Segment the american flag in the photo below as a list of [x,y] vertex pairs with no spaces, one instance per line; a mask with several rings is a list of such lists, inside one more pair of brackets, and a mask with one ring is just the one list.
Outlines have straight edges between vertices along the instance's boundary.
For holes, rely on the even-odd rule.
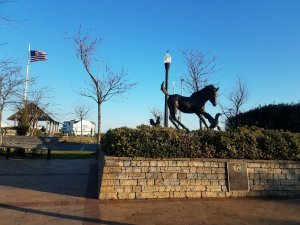
[[46,53],[42,51],[35,50],[31,50],[30,52],[31,58],[31,62],[42,61],[43,61],[47,60]]

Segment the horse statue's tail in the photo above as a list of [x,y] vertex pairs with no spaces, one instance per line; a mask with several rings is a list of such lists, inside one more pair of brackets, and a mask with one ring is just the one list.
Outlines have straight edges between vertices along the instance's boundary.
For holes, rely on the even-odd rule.
[[164,94],[168,96],[169,95],[166,89],[165,88],[164,82],[162,82],[161,86],[161,90]]

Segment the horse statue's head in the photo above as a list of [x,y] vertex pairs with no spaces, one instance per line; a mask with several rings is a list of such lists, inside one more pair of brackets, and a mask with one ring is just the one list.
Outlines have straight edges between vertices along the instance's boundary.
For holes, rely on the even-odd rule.
[[206,94],[207,92],[208,97],[207,95],[209,101],[210,101],[213,106],[216,106],[217,104],[217,99],[219,87],[217,87],[217,88],[212,85],[208,85],[210,86],[206,86],[205,89],[207,89]]

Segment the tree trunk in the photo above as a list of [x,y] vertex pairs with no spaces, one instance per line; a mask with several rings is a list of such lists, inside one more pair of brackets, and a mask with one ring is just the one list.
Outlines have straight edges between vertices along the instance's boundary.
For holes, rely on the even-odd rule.
[[97,142],[97,146],[98,146],[97,150],[99,153],[100,149],[101,135],[101,104],[102,103],[98,102],[98,127]]
[[82,141],[82,117],[81,120],[81,133],[80,144]]
[[0,143],[2,143],[2,135],[3,137],[2,128],[2,117],[3,109],[4,108],[0,107]]

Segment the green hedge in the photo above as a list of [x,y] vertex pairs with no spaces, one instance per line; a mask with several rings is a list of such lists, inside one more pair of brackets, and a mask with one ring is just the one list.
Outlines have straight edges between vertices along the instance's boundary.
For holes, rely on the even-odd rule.
[[170,158],[174,157],[197,158],[215,158],[256,159],[293,160],[300,160],[300,134],[275,130],[268,130],[257,128],[241,128],[231,131],[224,131],[218,132],[209,130],[203,131],[194,131],[187,133],[182,130],[176,130],[171,128],[151,127],[143,125],[135,129],[125,127],[108,130],[101,140],[102,148],[107,155],[122,157],[151,157],[155,158],[160,157]]
[[240,113],[237,116],[228,118],[225,123],[227,129],[232,129],[237,127],[246,126],[254,126],[263,128],[268,129],[280,129],[293,132],[300,132],[300,103],[294,104],[285,104],[272,104],[258,107],[250,110],[246,112]]

